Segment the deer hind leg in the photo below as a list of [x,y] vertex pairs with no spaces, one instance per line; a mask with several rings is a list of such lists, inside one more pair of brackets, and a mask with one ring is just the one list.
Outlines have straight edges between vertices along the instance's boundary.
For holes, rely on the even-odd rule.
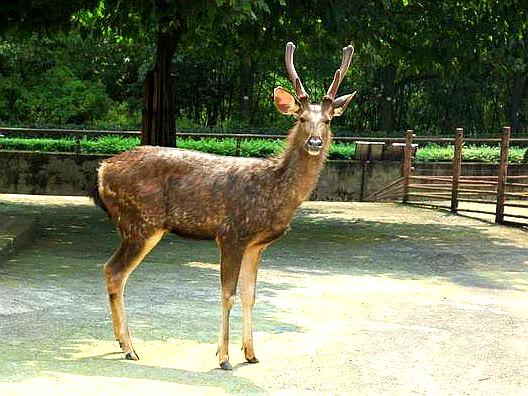
[[128,278],[132,272],[159,241],[163,235],[164,231],[156,231],[149,236],[132,240],[128,239],[124,239],[120,247],[103,267],[110,304],[114,332],[115,336],[127,359],[132,360],[137,360],[139,359],[133,348],[127,323],[124,302],[124,289]]
[[222,311],[220,333],[217,353],[220,367],[225,370],[229,370],[232,368],[229,362],[229,356],[228,352],[229,342],[229,322],[230,312],[235,302],[237,285],[240,269],[243,254],[243,250],[233,244],[228,244],[218,241],[221,255],[221,265],[220,267]]
[[252,311],[255,301],[255,297],[257,273],[262,251],[266,247],[261,245],[259,246],[251,246],[246,249],[243,256],[239,278],[241,290],[241,295],[243,314],[243,347],[245,358],[249,363],[258,363],[258,359],[256,358],[253,346],[252,323]]

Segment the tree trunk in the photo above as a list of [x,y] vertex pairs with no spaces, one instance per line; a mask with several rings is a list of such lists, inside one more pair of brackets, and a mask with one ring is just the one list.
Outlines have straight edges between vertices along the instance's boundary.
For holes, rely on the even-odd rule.
[[527,80],[524,74],[520,72],[517,72],[510,77],[510,88],[509,113],[508,115],[511,128],[511,131],[514,136],[520,132],[523,127],[521,123],[521,113],[524,96],[526,89]]
[[396,66],[393,64],[388,64],[383,70],[383,86],[380,107],[380,124],[379,129],[382,131],[389,131],[394,129],[394,123],[395,119],[394,110],[394,97],[396,93],[395,76],[396,78]]
[[142,145],[174,146],[175,142],[175,115],[171,76],[171,65],[173,56],[180,36],[179,32],[173,29],[164,32],[161,27],[158,34],[155,65],[153,69],[148,72],[143,84],[142,117]]

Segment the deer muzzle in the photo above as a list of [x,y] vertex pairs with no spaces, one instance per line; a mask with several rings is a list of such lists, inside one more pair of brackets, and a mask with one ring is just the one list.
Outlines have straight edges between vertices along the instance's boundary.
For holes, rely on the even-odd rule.
[[319,155],[323,147],[323,140],[319,137],[310,137],[307,141],[305,145],[305,147],[309,154],[314,155]]

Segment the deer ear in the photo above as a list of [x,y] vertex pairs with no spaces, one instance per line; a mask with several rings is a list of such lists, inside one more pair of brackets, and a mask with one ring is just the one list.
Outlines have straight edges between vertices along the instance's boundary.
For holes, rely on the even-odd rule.
[[281,87],[276,87],[274,90],[274,102],[276,107],[280,113],[287,115],[297,115],[301,108],[300,104],[293,95],[283,88]]
[[348,105],[357,92],[357,91],[351,94],[342,96],[334,100],[331,105],[333,110],[333,117],[336,117],[341,116]]

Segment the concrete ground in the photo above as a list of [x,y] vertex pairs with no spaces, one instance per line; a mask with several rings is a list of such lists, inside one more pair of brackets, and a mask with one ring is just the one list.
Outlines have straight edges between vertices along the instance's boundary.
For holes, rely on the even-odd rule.
[[218,369],[215,353],[220,318],[217,251],[213,243],[182,240],[172,236],[166,237],[131,278],[127,289],[128,314],[140,362],[125,361],[113,337],[103,277],[100,268],[119,242],[106,215],[83,198],[36,197],[0,195],[0,214],[37,217],[40,232],[32,245],[4,264],[0,272],[0,395],[91,395],[114,394],[139,395],[269,394],[430,395],[528,395],[528,233],[433,211],[390,204],[308,203],[302,207],[289,233],[266,251],[259,274],[257,305],[255,311],[255,345],[260,364],[245,365],[241,348],[241,307],[237,303],[232,320],[231,362],[236,368],[228,373]]

